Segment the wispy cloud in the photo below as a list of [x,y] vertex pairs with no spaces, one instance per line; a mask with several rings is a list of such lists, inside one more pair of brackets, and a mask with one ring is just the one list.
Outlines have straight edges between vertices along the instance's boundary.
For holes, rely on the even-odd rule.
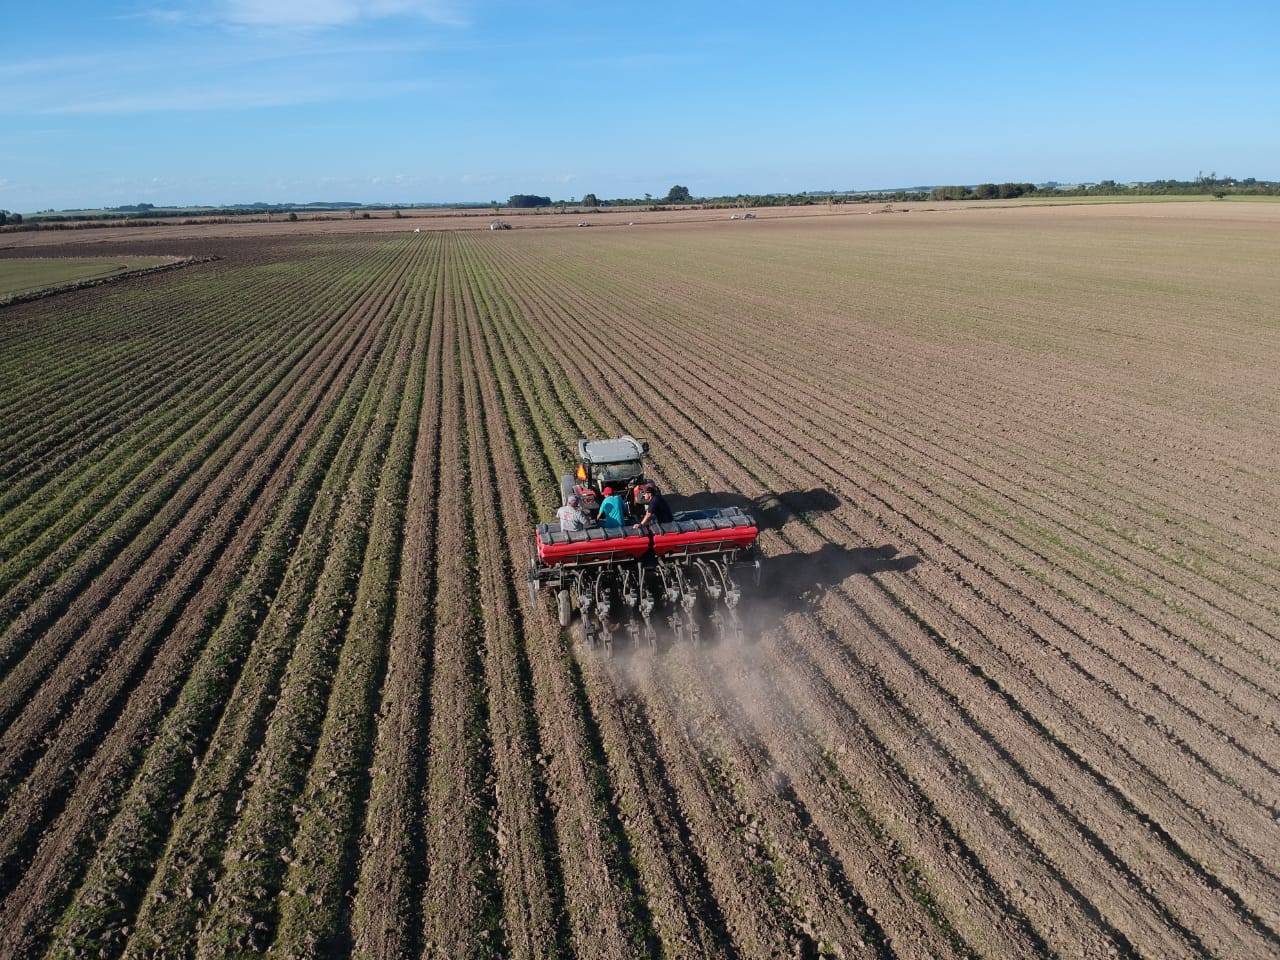
[[212,4],[180,1],[176,3],[150,9],[146,15],[156,22],[173,25],[220,25],[248,28],[293,30],[337,27],[397,17],[418,19],[443,25],[462,26],[467,22],[461,3],[444,0],[220,0]]
[[352,103],[426,92],[438,87],[430,78],[404,75],[395,65],[423,53],[425,45],[401,40],[345,42],[335,38],[288,44],[248,43],[212,46],[195,52],[139,49],[41,58],[0,64],[0,115],[50,116],[126,114],[271,108],[322,103]]

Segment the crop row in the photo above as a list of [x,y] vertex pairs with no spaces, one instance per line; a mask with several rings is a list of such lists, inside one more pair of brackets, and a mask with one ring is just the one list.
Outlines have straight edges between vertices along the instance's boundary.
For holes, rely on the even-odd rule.
[[[706,393],[700,395],[704,396],[721,397],[732,396],[731,391],[712,383]],[[636,375],[644,376],[639,371],[631,370],[626,375],[622,375],[617,378],[618,383],[624,383],[629,378],[634,379]],[[552,334],[553,341],[556,337],[571,338],[573,334],[570,329],[563,332],[557,332]],[[591,316],[583,316],[579,318],[586,323],[583,325],[591,326]],[[731,430],[731,425],[726,422],[718,425],[727,430]],[[695,399],[685,397],[686,401],[691,405],[696,403]],[[685,383],[686,378],[677,378],[675,383]],[[675,371],[675,364],[667,368],[667,372],[671,372]],[[691,353],[691,356],[708,356],[701,353]],[[670,420],[666,420],[669,429]],[[571,374],[569,379],[575,379]],[[602,316],[602,324],[605,322]],[[671,379],[667,381],[671,384]]]
[[[707,226],[680,231],[412,234],[227,249],[218,263],[0,316],[0,334],[18,347],[0,365],[36,401],[0,442],[16,459],[0,508],[0,954],[28,956],[520,956],[1266,955],[1280,930],[1280,835],[1274,817],[1276,665],[1267,640],[1280,626],[1266,523],[1251,534],[1233,498],[1266,496],[1267,455],[1240,471],[1223,503],[1207,497],[1239,457],[1144,401],[1137,381],[1174,363],[1196,324],[1179,320],[1115,395],[1080,402],[1117,362],[1085,326],[1046,321],[1036,310],[1083,295],[1057,234],[1044,238],[1046,286],[991,292],[957,269],[984,259],[948,231],[922,234],[894,220],[870,244],[833,226],[728,235]],[[651,472],[679,504],[740,503],[760,520],[764,586],[743,603],[748,641],[598,655],[577,647],[523,589],[532,522],[551,517],[575,440],[627,431],[651,440]],[[1114,294],[1130,309],[1162,290],[1136,262]],[[1215,414],[1262,381],[1208,387]],[[1150,382],[1169,410],[1192,411],[1175,384]],[[919,288],[899,303],[882,296],[886,274]],[[1219,351],[1231,359],[1247,349],[1228,325]],[[59,337],[81,349],[58,373]]]
[[[330,372],[315,376],[323,367],[297,382],[312,399],[303,401],[303,394],[287,398],[281,409],[297,419],[298,426],[291,427],[284,423],[277,425],[277,444],[284,443],[291,452],[284,466],[265,457],[261,466],[268,469],[274,462],[280,468],[262,491],[262,498],[248,515],[250,520],[256,516],[258,525],[264,522],[281,503],[293,504],[278,515],[270,540],[277,550],[292,550],[295,545],[297,524],[306,518],[305,511],[311,508],[309,489],[314,492],[317,477],[323,477],[330,467],[335,444],[344,436],[343,431],[351,427],[354,409],[365,397],[368,373],[358,374],[353,382],[350,376],[379,355],[378,343],[385,341],[385,331],[380,331],[377,300],[369,304],[375,309],[360,308],[349,322],[353,330],[365,330],[363,337],[347,343],[347,350],[329,358]],[[227,562],[213,570],[201,593],[211,593],[205,615],[189,609],[182,623],[195,634],[186,639],[190,651],[198,650],[207,632],[222,623],[218,636],[220,641],[207,647],[206,652],[213,658],[201,661],[203,667],[214,671],[213,677],[203,673],[203,683],[234,683],[237,658],[227,662],[227,650],[238,650],[241,660],[244,655],[244,622],[220,620],[219,608],[255,618],[276,590],[257,579],[258,592],[244,593],[245,585],[251,581],[241,580],[244,564],[261,577],[278,576],[283,555],[253,555],[251,538],[223,559]],[[168,705],[160,681],[170,685],[182,679],[182,674],[153,668],[130,698],[125,716],[136,717]],[[131,769],[126,765],[115,780],[107,781],[92,769],[111,756],[110,737],[106,744],[99,744],[92,758],[91,768],[80,781],[80,793],[98,808],[111,799],[110,790],[119,789]],[[316,449],[308,449],[308,437],[334,409],[331,404],[341,396],[348,389],[347,413],[340,405],[325,434],[335,439],[328,444],[328,455],[324,443]],[[201,736],[208,737],[213,728],[193,728],[183,725],[169,732],[185,742],[181,745],[189,750],[193,739],[198,745]],[[66,864],[57,860],[57,849],[50,849],[51,868],[65,886],[70,875]],[[385,293],[378,295],[378,301],[394,295],[402,278],[398,270],[383,280]],[[118,739],[135,762],[147,740],[145,736],[132,742],[125,736]],[[84,831],[68,813],[59,820],[59,834],[75,836],[75,831]],[[191,703],[191,709],[205,710],[226,705],[216,701]],[[243,511],[254,499],[237,501],[233,498],[229,505],[232,510]],[[125,884],[136,898],[138,879],[131,875]],[[289,481],[297,475],[303,482],[298,494],[289,487]],[[25,902],[36,905],[28,910],[49,908],[49,903],[30,898]],[[69,809],[76,814],[83,808],[78,796],[71,799]],[[43,779],[33,776],[29,782],[35,789],[45,789]],[[304,454],[308,459],[302,468],[286,466],[289,461],[295,464]],[[225,600],[226,592],[238,584],[241,592]],[[181,629],[177,638],[171,637],[165,641],[166,648],[182,639]],[[325,402],[317,404],[335,385],[338,389]],[[183,760],[190,776],[190,755],[184,751]],[[121,840],[126,845],[134,841],[127,833]],[[156,657],[157,668],[164,663],[163,658]],[[251,649],[256,652],[259,646],[254,640]],[[108,868],[114,872],[116,866],[108,861]],[[170,679],[153,676],[168,673]],[[195,687],[198,695],[202,688],[198,683]],[[333,360],[346,356],[339,364]],[[124,733],[117,722],[116,731]],[[26,880],[33,879],[30,871]],[[323,352],[316,357],[323,360]]]

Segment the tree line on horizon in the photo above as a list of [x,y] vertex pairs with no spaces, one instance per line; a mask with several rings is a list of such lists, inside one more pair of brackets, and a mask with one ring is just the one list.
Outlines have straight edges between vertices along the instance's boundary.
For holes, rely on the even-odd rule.
[[234,218],[250,214],[286,214],[289,220],[297,220],[296,211],[324,214],[342,212],[350,216],[363,209],[392,209],[396,214],[405,209],[451,207],[466,209],[510,209],[630,207],[649,207],[690,204],[714,208],[784,206],[884,202],[985,200],[1028,197],[1159,196],[1165,195],[1280,196],[1280,182],[1200,173],[1192,180],[1162,180],[1126,183],[1106,180],[1095,183],[1072,184],[1015,182],[933,186],[861,191],[808,191],[797,193],[748,194],[694,197],[686,185],[674,185],[664,197],[617,198],[602,200],[594,193],[558,200],[542,195],[512,194],[504,204],[496,200],[486,203],[364,204],[348,201],[272,204],[260,202],[219,207],[182,207],[162,208],[146,202],[96,210],[42,210],[28,216],[0,209],[0,228],[7,230],[66,229],[101,221],[119,221],[138,226],[193,216]]

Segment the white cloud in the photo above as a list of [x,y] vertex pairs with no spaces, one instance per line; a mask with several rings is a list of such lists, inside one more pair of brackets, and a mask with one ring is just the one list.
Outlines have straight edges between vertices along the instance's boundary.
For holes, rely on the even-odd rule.
[[396,17],[409,17],[446,25],[461,26],[466,22],[459,3],[448,0],[221,0],[211,5],[181,1],[174,5],[152,8],[147,15],[151,20],[168,24],[221,24],[235,27],[281,29],[312,29],[353,25],[361,22]]

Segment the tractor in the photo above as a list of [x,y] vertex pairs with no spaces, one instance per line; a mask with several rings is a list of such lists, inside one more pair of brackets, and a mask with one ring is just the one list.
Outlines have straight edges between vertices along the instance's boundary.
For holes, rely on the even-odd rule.
[[[643,528],[630,524],[614,528],[592,525],[583,530],[563,531],[558,523],[538,523],[530,550],[528,585],[534,605],[543,589],[554,593],[560,626],[572,627],[576,611],[579,637],[588,646],[612,651],[614,635],[622,631],[634,647],[657,647],[656,621],[664,620],[674,639],[699,643],[705,624],[725,641],[741,641],[743,632],[737,609],[742,593],[734,575],[738,567],[750,568],[758,584],[760,565],[756,550],[758,528],[753,518],[738,506],[678,511],[670,522]],[[611,439],[579,440],[576,473],[561,478],[561,503],[577,493],[583,513],[594,519],[606,486],[633,505],[635,490],[646,482],[643,460],[648,456],[648,444],[628,435]]]

